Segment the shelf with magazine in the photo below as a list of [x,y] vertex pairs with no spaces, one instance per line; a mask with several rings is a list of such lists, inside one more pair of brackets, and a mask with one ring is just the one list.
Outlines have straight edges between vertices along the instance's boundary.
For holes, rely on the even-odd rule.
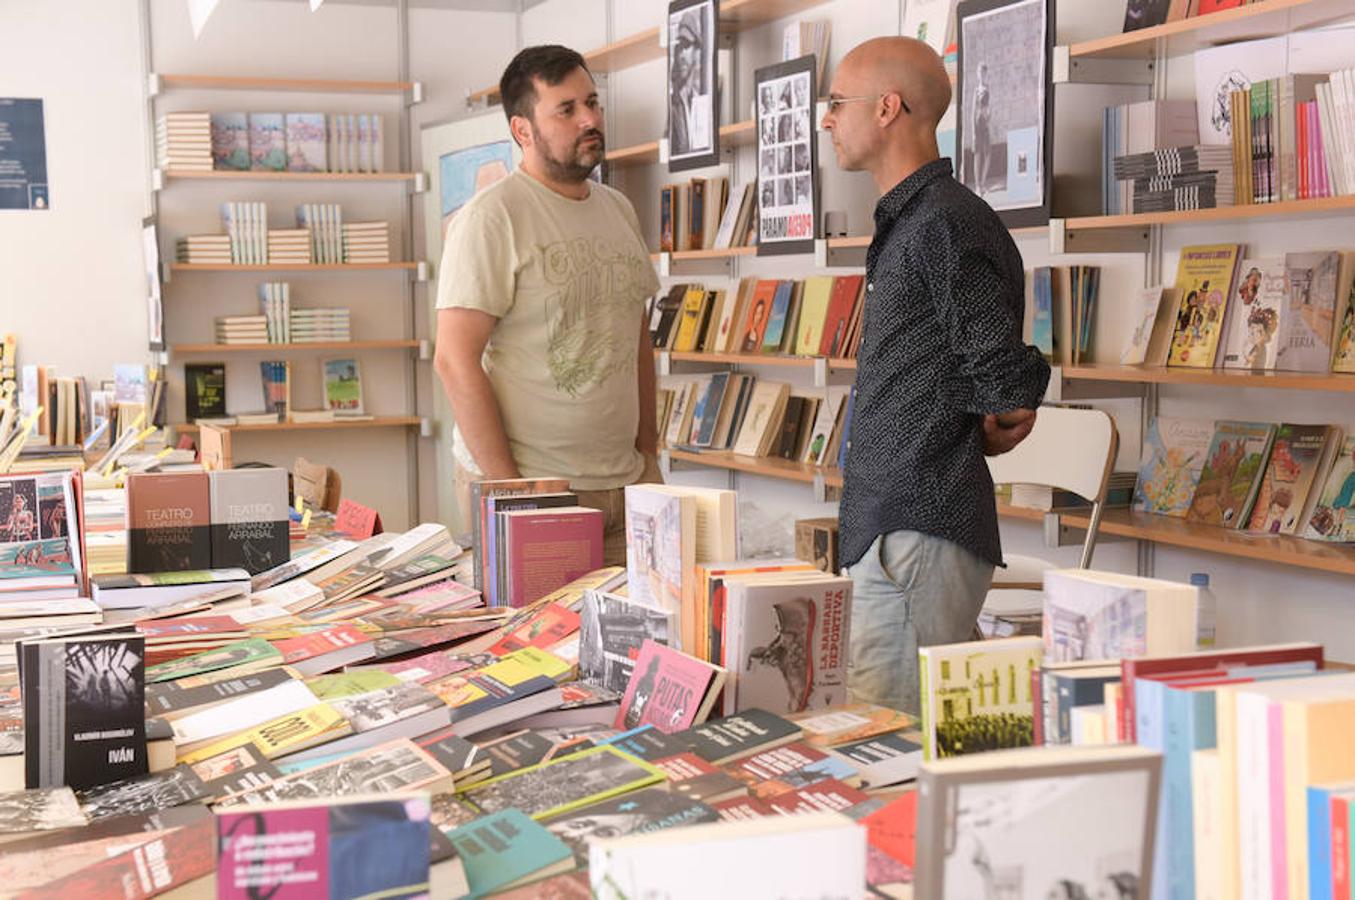
[[[323,421],[285,421],[251,424],[223,424],[216,426],[232,432],[264,432],[395,428],[419,426],[424,420],[416,416],[376,416],[369,418],[359,418],[349,419],[339,418]],[[200,431],[200,425],[191,423],[175,423],[170,426],[181,432],[192,434]]]
[[235,344],[223,343],[174,344],[169,347],[172,355],[236,353],[270,353],[286,351],[333,351],[420,349],[424,343],[419,340],[393,339],[387,340],[254,343]]
[[1138,384],[1196,385],[1232,388],[1256,388],[1332,392],[1355,392],[1355,373],[1319,373],[1272,371],[1257,372],[1239,369],[1198,369],[1090,363],[1082,365],[1060,367],[1058,375],[1065,380]]

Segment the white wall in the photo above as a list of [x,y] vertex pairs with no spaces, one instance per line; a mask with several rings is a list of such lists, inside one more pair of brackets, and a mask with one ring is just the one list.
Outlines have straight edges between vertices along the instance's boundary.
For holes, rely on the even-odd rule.
[[113,364],[147,359],[144,299],[147,290],[140,247],[140,222],[146,213],[146,148],[137,7],[135,0],[72,0],[60,3],[6,2],[0,9],[0,94],[43,99],[51,208],[48,212],[0,210],[0,331],[18,335],[20,362],[55,365],[60,374],[111,377]]

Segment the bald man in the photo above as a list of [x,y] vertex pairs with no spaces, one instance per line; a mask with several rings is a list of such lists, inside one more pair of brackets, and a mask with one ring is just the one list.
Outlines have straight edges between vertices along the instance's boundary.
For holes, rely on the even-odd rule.
[[939,157],[935,131],[952,98],[949,78],[938,55],[919,40],[886,37],[866,42],[848,54],[835,73],[822,125],[831,135],[838,163],[844,170],[869,172],[881,196],[875,210],[875,236],[868,251],[866,299],[841,506],[841,558],[854,582],[850,687],[856,699],[918,713],[918,647],[963,641],[970,638],[996,565],[1002,562],[993,487],[984,457],[1011,449],[1030,432],[1050,371],[1037,349],[1022,344],[1024,276],[1021,255],[993,210],[952,177],[951,161]]

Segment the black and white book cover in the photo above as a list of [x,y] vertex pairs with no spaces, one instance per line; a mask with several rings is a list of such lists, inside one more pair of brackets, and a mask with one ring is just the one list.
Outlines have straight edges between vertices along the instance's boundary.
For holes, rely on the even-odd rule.
[[801,729],[792,722],[762,709],[747,709],[735,715],[702,724],[676,734],[677,738],[688,743],[691,751],[708,762],[716,764],[780,745],[802,737]]
[[204,800],[210,796],[202,780],[185,764],[165,771],[100,785],[77,793],[83,810],[91,821],[117,816],[134,815],[173,807]]
[[416,789],[447,776],[447,771],[430,756],[407,740],[399,740],[327,764],[304,770],[242,794],[228,798],[223,805],[309,799],[318,797],[399,792]]
[[588,589],[584,594],[581,607],[579,665],[581,680],[624,694],[631,677],[640,647],[646,638],[669,647],[675,635],[676,617],[674,613],[637,603],[614,594]]
[[261,787],[283,777],[283,773],[252,743],[248,743],[192,764],[192,771],[202,780],[209,796],[219,798]]
[[549,819],[544,823],[548,829],[568,845],[581,865],[587,865],[589,840],[651,832],[720,820],[719,813],[712,807],[661,787],[654,787],[630,793]]
[[73,791],[66,787],[0,792],[0,834],[8,835],[83,826],[88,822]]
[[444,703],[432,692],[415,682],[406,682],[394,686],[356,695],[331,699],[329,703],[348,720],[356,733],[365,732],[401,721],[405,719],[444,707]]
[[243,676],[185,688],[176,682],[164,682],[148,685],[146,691],[146,707],[149,715],[169,716],[199,707],[270,689],[293,679],[293,674],[281,667]]
[[482,757],[479,747],[462,737],[452,733],[450,728],[418,738],[418,745],[452,773],[460,773],[480,764]]
[[45,640],[21,645],[21,688],[25,720],[25,772],[27,788],[66,786],[79,790],[145,774],[148,770],[144,700],[145,638],[122,636],[109,638]]
[[483,752],[491,761],[491,776],[496,777],[543,762],[557,746],[553,741],[537,732],[528,731],[520,734],[512,735],[482,747]]
[[557,760],[491,780],[466,790],[463,798],[487,815],[514,807],[534,817],[545,816],[556,810],[564,811],[572,805],[585,803],[593,799],[601,800],[634,788],[649,786],[662,778],[653,768],[609,747],[600,747],[563,757]]
[[214,568],[240,567],[255,575],[287,563],[290,557],[288,472],[281,468],[244,468],[210,472],[211,530],[211,559]]
[[893,785],[914,779],[923,757],[923,745],[896,732],[834,748],[838,753],[847,758],[858,771],[862,778],[861,789],[865,790]]

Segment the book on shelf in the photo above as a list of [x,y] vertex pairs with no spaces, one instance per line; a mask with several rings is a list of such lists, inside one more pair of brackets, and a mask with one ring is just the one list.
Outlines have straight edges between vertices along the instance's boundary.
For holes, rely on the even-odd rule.
[[181,263],[200,265],[221,265],[235,263],[230,235],[199,235],[180,238],[177,243],[177,261]]
[[1196,368],[1212,368],[1219,349],[1229,302],[1241,255],[1241,246],[1234,244],[1183,247],[1180,253],[1175,284],[1179,297],[1176,319],[1168,365]]
[[839,571],[839,523],[837,517],[801,519],[795,522],[795,558],[811,563],[820,571],[829,574]]
[[1330,468],[1344,440],[1344,431],[1336,426],[1288,424],[1278,424],[1246,529],[1263,534],[1294,534],[1301,533],[1320,497],[1322,479]]
[[290,171],[321,172],[328,169],[324,113],[286,113],[284,117],[286,169]]
[[253,171],[285,171],[287,167],[287,156],[284,115],[280,113],[256,113],[248,113],[251,166]]
[[166,113],[158,119],[156,125],[156,153],[157,163],[161,168],[186,172],[212,171],[214,146],[211,116],[207,113],[193,112]]
[[790,61],[806,55],[813,55],[816,60],[816,84],[822,84],[827,60],[831,26],[831,22],[828,18],[810,21],[796,20],[786,25],[782,34],[782,61]]
[[290,361],[264,361],[260,364],[264,411],[275,414],[284,420],[292,418],[291,395]]
[[343,262],[348,263],[390,263],[389,234],[389,224],[383,220],[372,222],[346,222],[342,224]]
[[1215,426],[1215,431],[1186,516],[1188,520],[1234,528],[1246,528],[1269,455],[1276,428],[1274,424],[1231,421],[1218,421]]
[[[1135,206],[1136,180],[1194,172],[1200,169],[1192,163],[1183,165],[1172,152],[1179,149],[1192,150],[1199,142],[1195,100],[1159,100],[1134,102],[1104,108],[1102,119],[1102,212],[1108,216],[1142,211]],[[1225,161],[1231,161],[1231,154],[1225,154]]]
[[1315,480],[1312,490],[1319,491],[1318,499],[1302,523],[1301,536],[1315,540],[1341,542],[1355,541],[1355,435],[1347,435],[1332,459],[1330,467]]
[[323,359],[322,364],[324,409],[334,412],[337,416],[354,415],[362,415],[364,411],[361,371],[360,362],[355,358]]
[[250,169],[249,132],[248,116],[244,113],[213,113],[210,117],[210,127],[213,167],[218,170],[229,170],[246,171]]
[[1279,324],[1275,368],[1283,371],[1328,372],[1332,361],[1332,340],[1337,299],[1338,280],[1343,279],[1348,283],[1355,264],[1355,252],[1319,251],[1286,254],[1284,261],[1287,283],[1287,299],[1285,313]]
[[201,418],[213,418],[227,415],[226,374],[225,363],[188,363],[184,365],[185,385],[186,418],[190,421],[195,421]]

